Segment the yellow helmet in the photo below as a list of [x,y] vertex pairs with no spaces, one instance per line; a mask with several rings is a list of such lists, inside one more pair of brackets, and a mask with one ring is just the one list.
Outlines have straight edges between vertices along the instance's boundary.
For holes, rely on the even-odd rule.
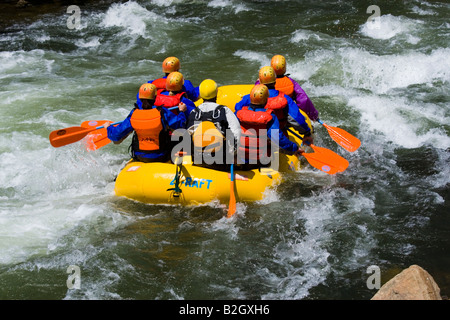
[[174,92],[181,91],[184,83],[184,79],[183,75],[179,72],[172,72],[167,76],[166,81],[166,90],[171,91],[176,91]]
[[261,84],[268,84],[275,83],[276,81],[276,74],[274,68],[270,66],[265,66],[261,68],[259,72],[259,80]]
[[174,57],[169,57],[165,59],[162,64],[162,69],[164,73],[170,73],[175,71],[179,71],[180,67],[180,62],[178,58]]
[[271,61],[271,65],[275,71],[276,73],[276,75],[284,75],[286,71],[286,60],[284,56],[280,55],[276,55],[272,57]]
[[206,79],[200,84],[199,89],[200,97],[205,100],[214,99],[217,95],[218,87],[216,82],[210,79]]
[[156,98],[157,90],[156,86],[152,84],[148,83],[142,84],[139,90],[139,99],[148,99],[153,100]]
[[269,95],[269,91],[266,85],[262,84],[258,84],[253,87],[250,93],[250,98],[251,104],[258,105],[265,105],[267,102]]

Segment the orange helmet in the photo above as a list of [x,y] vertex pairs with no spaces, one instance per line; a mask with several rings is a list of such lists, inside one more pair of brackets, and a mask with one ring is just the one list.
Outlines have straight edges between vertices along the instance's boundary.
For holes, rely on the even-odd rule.
[[272,57],[271,61],[271,65],[275,71],[276,73],[276,75],[284,75],[286,71],[286,60],[284,56],[280,55],[276,55]]
[[259,80],[261,84],[268,84],[275,83],[276,81],[276,74],[274,68],[270,66],[264,66],[266,67],[262,67],[259,72]]
[[139,99],[147,99],[154,100],[156,96],[157,92],[157,89],[155,85],[148,83],[146,83],[142,85],[139,90]]
[[167,76],[166,83],[166,90],[171,91],[173,91],[178,92],[176,91],[181,91],[184,83],[184,79],[183,75],[179,72],[172,72]]
[[169,57],[165,59],[162,64],[162,69],[164,73],[170,73],[175,71],[179,71],[180,67],[180,62],[178,58],[174,57]]
[[253,87],[250,93],[250,100],[252,104],[257,105],[265,105],[267,102],[269,95],[269,91],[267,87],[263,84],[258,84]]

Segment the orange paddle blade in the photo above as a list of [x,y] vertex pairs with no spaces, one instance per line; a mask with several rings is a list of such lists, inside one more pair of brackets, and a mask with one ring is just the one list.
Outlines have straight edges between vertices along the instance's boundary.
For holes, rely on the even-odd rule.
[[229,218],[233,216],[235,214],[236,210],[236,199],[235,194],[234,171],[234,166],[235,165],[231,164],[230,177],[231,178],[230,195],[229,207],[227,217]]
[[84,138],[87,134],[96,128],[92,129],[80,127],[68,127],[70,128],[61,129],[50,132],[49,138],[50,142],[53,147],[59,147],[76,142]]
[[104,146],[109,144],[111,141],[107,136],[107,130],[103,128],[92,132],[88,134],[86,141],[86,148],[89,150],[93,151],[99,149]]
[[360,140],[341,128],[335,127],[330,126],[322,122],[320,122],[328,131],[332,139],[348,151],[350,152],[354,152],[355,151],[359,148],[361,144]]
[[302,153],[302,154],[312,166],[328,174],[332,175],[338,172],[342,172],[346,170],[349,164],[349,162],[344,158],[340,156],[331,150],[313,145],[310,145],[314,151],[313,153]]
[[[87,135],[86,144],[86,148],[91,151],[96,150],[110,143],[111,141],[107,136],[107,129],[101,128],[102,129],[97,129],[91,132]],[[105,125],[107,123],[112,123],[112,121],[106,120],[89,120],[83,122],[80,126],[87,128],[94,128]]]
[[236,200],[234,190],[234,181],[231,182],[230,192],[230,199],[228,212],[227,217],[229,218],[233,216],[235,214],[236,210]]

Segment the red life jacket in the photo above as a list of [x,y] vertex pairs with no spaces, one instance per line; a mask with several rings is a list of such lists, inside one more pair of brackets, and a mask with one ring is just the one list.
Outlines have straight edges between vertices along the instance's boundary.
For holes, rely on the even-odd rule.
[[292,81],[286,76],[284,76],[284,77],[276,79],[275,89],[280,91],[292,98],[293,97],[294,89],[294,85]]
[[268,109],[272,110],[273,112],[277,117],[279,122],[280,128],[283,132],[287,129],[286,128],[288,121],[288,102],[286,98],[284,93],[280,91],[278,96],[270,98],[269,97],[266,105],[265,108]]
[[239,154],[244,154],[246,160],[257,161],[264,156],[267,157],[270,153],[270,141],[267,135],[267,124],[273,119],[271,114],[273,110],[267,109],[265,112],[249,110],[247,105],[237,112],[236,116],[240,120],[241,128],[241,135],[239,147]]
[[[156,107],[162,107],[169,108],[177,106],[180,104],[182,96],[186,93],[182,92],[175,95],[171,95],[157,94],[154,105]],[[171,110],[174,114],[178,114],[179,110],[175,109],[176,110]]]
[[162,118],[161,111],[156,108],[151,109],[147,109],[143,110],[139,109],[135,109],[130,119],[131,124],[135,132],[132,143],[134,151],[157,151],[161,149],[162,139],[163,141],[161,134],[167,134],[162,122]]
[[157,89],[157,93],[159,93],[164,90],[166,89],[166,78],[160,78],[155,80],[151,83],[155,85]]

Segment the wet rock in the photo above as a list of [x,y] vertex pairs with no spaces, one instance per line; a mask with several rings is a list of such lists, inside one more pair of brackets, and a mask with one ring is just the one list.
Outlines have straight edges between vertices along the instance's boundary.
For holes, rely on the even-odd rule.
[[31,5],[28,1],[24,0],[19,0],[18,2],[17,0],[16,7],[19,8],[24,8]]
[[382,286],[377,293],[373,296],[371,300],[442,300],[440,293],[440,289],[430,274],[418,265],[412,265],[397,275]]

